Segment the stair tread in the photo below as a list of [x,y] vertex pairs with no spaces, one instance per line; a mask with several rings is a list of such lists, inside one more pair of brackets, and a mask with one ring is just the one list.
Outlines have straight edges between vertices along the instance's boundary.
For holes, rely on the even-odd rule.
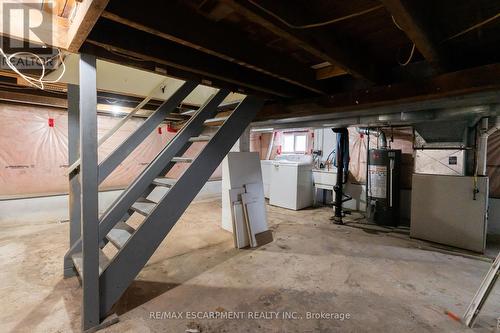
[[184,116],[191,116],[197,112],[197,110],[189,110],[179,113]]
[[120,222],[116,224],[116,225],[107,235],[107,239],[115,246],[119,249],[121,249],[132,235],[134,232],[136,230],[124,222]]
[[192,137],[187,141],[192,142],[203,142],[210,141],[212,137],[207,135],[201,135],[196,137]]
[[[83,275],[83,260],[82,253],[80,252],[73,255],[72,254],[72,259],[75,267],[77,271],[81,278]],[[100,248],[99,250],[99,274],[101,274],[104,270],[110,261],[109,259]]]
[[230,117],[228,116],[224,116],[222,117],[218,117],[212,118],[205,120],[204,124],[209,124],[213,123],[222,122],[228,119]]
[[142,215],[147,216],[152,212],[156,205],[155,203],[149,202],[137,202],[133,204],[131,208]]
[[171,160],[174,162],[180,162],[189,163],[193,161],[193,158],[189,157],[175,157]]
[[159,177],[154,179],[153,184],[160,186],[167,187],[171,187],[175,184],[176,180],[176,179],[164,177]]

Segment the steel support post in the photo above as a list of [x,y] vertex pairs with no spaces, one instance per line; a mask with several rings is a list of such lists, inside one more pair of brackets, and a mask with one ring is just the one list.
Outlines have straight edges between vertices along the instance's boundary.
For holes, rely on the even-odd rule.
[[82,330],[87,330],[100,324],[99,305],[99,241],[98,208],[98,165],[97,142],[97,98],[96,75],[96,59],[94,55],[80,54],[79,77],[80,135],[80,156],[81,160],[80,169],[81,193],[81,210],[82,266],[82,285],[83,293],[82,316]]
[[[79,103],[79,87],[76,85],[68,85],[68,165],[72,165],[80,157],[79,152],[80,148]],[[79,168],[69,174],[69,214],[70,228],[69,246],[70,248],[81,238],[81,222],[80,189]],[[64,276],[68,277],[76,275],[72,262],[71,255],[67,254],[64,259]],[[81,248],[76,251],[80,252]]]

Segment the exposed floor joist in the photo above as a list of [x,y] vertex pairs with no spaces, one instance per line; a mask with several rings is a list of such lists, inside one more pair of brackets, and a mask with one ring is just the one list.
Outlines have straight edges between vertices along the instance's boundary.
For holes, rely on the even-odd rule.
[[[215,78],[210,78],[210,82],[204,81],[201,75],[181,68],[171,66],[164,63],[158,63],[154,61],[136,58],[126,54],[122,54],[118,52],[112,47],[93,42],[86,41],[80,49],[80,52],[94,54],[100,59],[105,59],[109,62],[143,70],[150,72],[184,80],[200,81],[204,85],[225,89],[232,91],[239,91],[235,85],[226,81]],[[257,90],[245,87],[245,94],[251,94],[258,95],[268,99],[273,99],[277,97],[273,94],[265,93],[260,90]]]
[[489,100],[488,103],[500,103],[500,68],[500,64],[494,64],[466,70],[439,75],[430,79],[417,82],[407,82],[394,85],[387,85],[345,93],[341,93],[282,105],[272,104],[265,107],[258,115],[256,121],[316,115],[373,108],[374,113],[378,112],[377,108],[426,101],[430,101],[441,98],[452,98],[459,99],[469,94],[492,91],[494,100]]
[[316,31],[314,41],[300,31],[292,31],[278,23],[271,17],[265,13],[259,12],[257,8],[251,6],[248,2],[237,0],[221,0],[221,2],[226,4],[245,16],[250,20],[264,27],[279,37],[284,39],[292,43],[319,58],[329,62],[334,65],[342,69],[356,77],[367,79],[371,81],[376,82],[381,80],[381,75],[375,71],[372,65],[365,63],[359,59],[359,55],[345,48],[340,47],[337,41],[332,41],[332,36],[326,36]]
[[233,84],[233,90],[245,93],[245,87],[250,89],[281,97],[288,97],[301,96],[309,94],[304,89],[272,77],[207,54],[167,40],[163,38],[105,19],[101,18],[86,41],[90,44],[99,46],[118,54],[140,61],[147,61],[172,67],[197,74],[200,80],[210,82],[213,78]]
[[85,1],[81,1],[77,9],[76,14],[68,31],[68,44],[67,49],[71,52],[78,52],[81,46],[84,42],[110,0],[87,0]]
[[407,36],[415,45],[419,51],[430,64],[438,70],[442,70],[445,64],[442,53],[432,39],[427,27],[421,17],[415,13],[415,10],[410,2],[406,0],[380,0],[391,14],[395,23],[404,31]]
[[13,92],[2,89],[0,92],[0,101],[27,104],[35,105],[52,107],[61,108],[67,108],[67,101],[65,96],[61,97],[49,95],[40,95],[21,92]]
[[[103,13],[102,17],[186,46],[263,73],[296,85],[316,93],[324,93],[324,88],[316,80],[314,71],[309,68],[304,68],[304,65],[270,48],[263,49],[244,34],[234,30],[226,29],[222,26],[173,1],[167,1],[159,4],[157,10],[144,15],[143,4],[135,2],[125,4],[121,2],[112,2]],[[165,12],[176,13],[168,19],[161,19]]]

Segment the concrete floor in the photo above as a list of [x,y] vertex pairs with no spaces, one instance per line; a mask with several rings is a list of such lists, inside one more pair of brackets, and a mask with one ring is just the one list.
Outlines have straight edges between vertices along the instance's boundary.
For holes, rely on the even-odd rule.
[[[295,212],[268,206],[269,218],[275,241],[258,249],[236,250],[230,234],[219,228],[221,209],[219,200],[193,203],[117,305],[120,321],[102,332],[184,332],[189,328],[204,332],[452,332],[470,331],[444,314],[445,309],[461,315],[464,311],[489,267],[484,261],[419,249],[417,242],[399,234],[370,232],[353,227],[332,225],[329,220],[331,209],[325,208]],[[68,224],[3,225],[0,237],[0,332],[62,332],[79,331],[81,290],[77,278],[62,279],[62,258],[67,248]],[[500,288],[496,287],[480,317],[478,332],[491,332],[500,314]],[[244,312],[245,319],[231,320],[186,318],[188,311],[227,311]],[[306,312],[345,313],[351,315],[349,320],[306,319]],[[269,316],[274,312],[292,314],[297,319],[250,319],[248,312],[262,312]],[[151,312],[174,312],[181,312],[182,319],[153,319]]]

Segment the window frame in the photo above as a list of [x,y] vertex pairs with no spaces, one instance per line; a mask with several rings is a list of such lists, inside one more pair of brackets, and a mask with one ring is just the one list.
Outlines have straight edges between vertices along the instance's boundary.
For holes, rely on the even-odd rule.
[[[283,140],[284,142],[286,136],[293,136],[293,149],[294,150],[290,151],[285,150],[285,146],[283,141],[282,150],[283,148],[282,153],[285,154],[306,154],[307,152],[308,138],[307,132],[285,132],[287,133],[283,133]],[[297,150],[297,137],[305,137],[304,150]]]

